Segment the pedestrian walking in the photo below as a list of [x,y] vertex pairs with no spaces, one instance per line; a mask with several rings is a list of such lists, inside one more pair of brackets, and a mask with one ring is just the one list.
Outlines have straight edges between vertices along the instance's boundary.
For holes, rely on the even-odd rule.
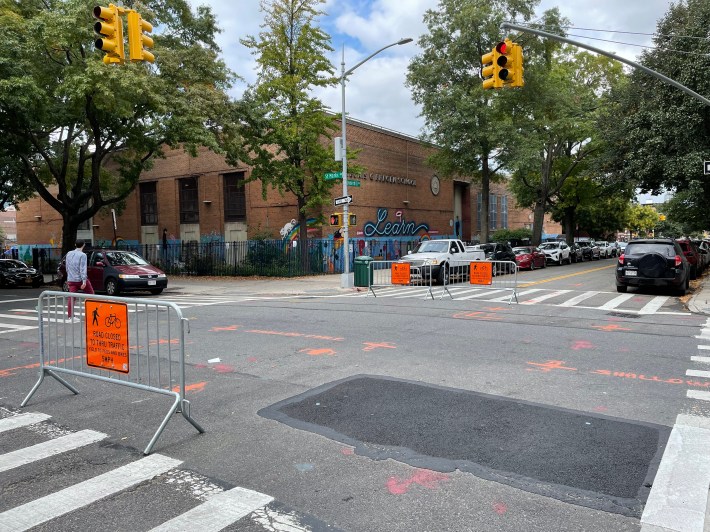
[[[65,264],[67,275],[67,282],[70,293],[82,292],[86,294],[94,294],[93,288],[88,278],[87,269],[87,257],[83,250],[85,245],[84,241],[80,239],[76,241],[74,250],[69,252],[65,258]],[[80,321],[78,317],[73,316],[73,304],[74,298],[70,297],[68,303],[68,317],[74,322]]]

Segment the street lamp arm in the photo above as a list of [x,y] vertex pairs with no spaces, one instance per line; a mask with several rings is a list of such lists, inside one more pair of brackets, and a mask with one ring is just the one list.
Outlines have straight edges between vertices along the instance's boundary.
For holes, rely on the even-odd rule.
[[378,54],[387,49],[394,46],[406,44],[412,42],[413,38],[404,38],[396,42],[390,44],[378,50],[367,57],[345,72],[341,76],[341,83],[344,79],[344,78],[350,74],[359,67],[366,62]]

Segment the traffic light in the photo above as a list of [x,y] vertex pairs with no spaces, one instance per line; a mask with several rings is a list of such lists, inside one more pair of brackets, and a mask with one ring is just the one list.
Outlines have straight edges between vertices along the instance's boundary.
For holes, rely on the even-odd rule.
[[482,63],[483,67],[481,72],[483,79],[483,89],[485,90],[495,88],[501,88],[503,84],[499,77],[499,66],[498,61],[500,57],[500,54],[495,47],[492,51],[482,56]]
[[129,54],[131,62],[147,61],[153,63],[155,58],[153,54],[144,48],[153,48],[153,39],[144,33],[151,33],[153,28],[150,23],[142,19],[139,13],[133,11],[129,11],[127,17],[129,48]]
[[512,87],[521,87],[524,85],[523,76],[523,59],[521,46],[507,39],[500,42],[488,53],[482,56],[482,65],[483,89],[500,88],[507,86]]
[[335,213],[330,215],[330,226],[341,226],[341,213]]
[[349,226],[355,226],[357,225],[356,220],[357,222],[357,218],[355,214],[350,214],[349,212]]
[[524,72],[523,63],[523,57],[522,46],[516,43],[511,43],[512,50],[510,56],[506,65],[509,73],[508,76],[509,87],[524,87],[523,70]]
[[94,25],[94,29],[96,33],[101,35],[102,37],[95,40],[95,47],[100,50],[107,52],[102,61],[107,64],[118,63],[123,63],[124,57],[123,26],[119,8],[113,4],[109,4],[109,7],[95,6],[93,10],[93,15],[98,20]]

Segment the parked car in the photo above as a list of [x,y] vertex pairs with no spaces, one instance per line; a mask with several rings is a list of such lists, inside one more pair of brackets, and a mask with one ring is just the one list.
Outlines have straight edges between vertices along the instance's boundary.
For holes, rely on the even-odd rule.
[[692,240],[699,253],[702,260],[702,266],[701,270],[705,270],[710,264],[710,242],[703,240]]
[[702,267],[702,260],[699,252],[691,240],[684,238],[680,238],[676,240],[682,250],[682,252],[690,264],[690,279],[695,279],[701,273]]
[[582,262],[584,261],[584,255],[581,247],[577,243],[573,243],[569,245],[570,249],[570,258],[573,263]]
[[690,273],[691,267],[678,242],[671,239],[640,239],[629,242],[624,253],[618,259],[618,264],[616,270],[616,287],[618,292],[626,292],[628,287],[655,286],[667,286],[673,288],[680,295],[685,295],[689,287]]
[[623,241],[619,241],[617,242],[618,254],[620,255],[624,252],[627,244],[628,243]]
[[609,258],[614,256],[614,249],[609,242],[603,241],[595,241],[596,245],[599,247],[600,253],[600,258]]
[[0,288],[23,286],[30,286],[36,288],[42,285],[44,281],[43,274],[37,270],[29,267],[22,261],[14,259],[0,259]]
[[[473,248],[484,251],[487,260],[494,261],[516,262],[516,255],[511,246],[508,243],[496,242],[475,245]],[[494,270],[494,274],[499,274],[512,273],[512,265],[498,265]]]
[[[93,249],[87,252],[87,271],[88,277],[95,291],[105,291],[108,295],[117,296],[122,292],[135,291],[147,291],[155,295],[159,294],[167,287],[168,281],[166,274],[162,271],[149,263],[138,254],[130,251],[102,249]],[[58,275],[63,289],[67,292],[65,259],[63,258],[58,269]]]
[[525,246],[521,247],[516,247],[512,249],[515,254],[515,259],[517,264],[520,269],[528,269],[533,270],[537,268],[546,268],[546,256],[539,248],[532,246]]
[[600,257],[600,250],[594,241],[587,240],[576,242],[582,249],[583,256],[585,260],[598,260]]
[[562,265],[564,262],[571,263],[570,250],[569,246],[564,242],[547,242],[540,245],[540,249],[546,256],[547,262],[555,263]]

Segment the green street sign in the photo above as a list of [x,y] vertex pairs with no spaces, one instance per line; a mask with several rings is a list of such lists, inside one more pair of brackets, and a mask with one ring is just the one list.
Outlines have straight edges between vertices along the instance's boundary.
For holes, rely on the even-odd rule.
[[328,173],[324,173],[324,179],[327,180],[331,180],[342,179],[342,172],[332,172]]
[[359,180],[348,180],[347,183],[349,187],[360,187],[361,185]]

